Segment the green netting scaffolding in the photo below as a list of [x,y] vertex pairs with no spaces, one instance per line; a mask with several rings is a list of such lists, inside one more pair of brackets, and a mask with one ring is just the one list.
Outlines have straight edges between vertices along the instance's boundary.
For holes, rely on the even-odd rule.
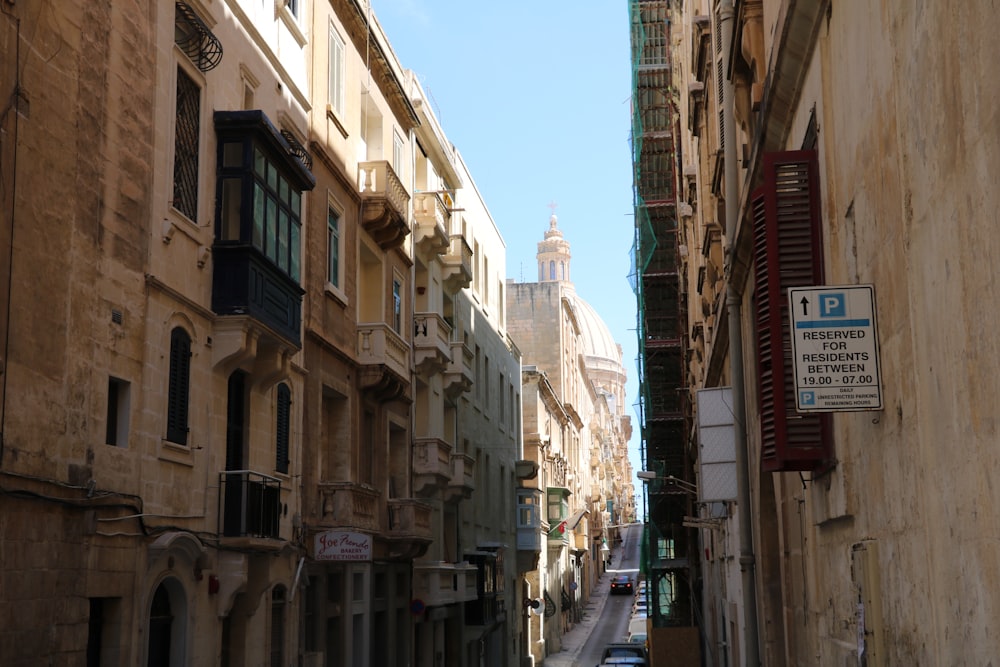
[[632,97],[631,136],[635,224],[630,281],[637,300],[639,398],[637,408],[640,424],[643,469],[656,471],[656,478],[647,485],[645,500],[647,513],[640,568],[652,585],[652,619],[655,626],[691,624],[694,572],[692,564],[697,562],[696,534],[682,524],[692,505],[688,495],[667,492],[661,480],[669,476],[689,480],[691,468],[687,445],[690,418],[685,384],[686,304],[680,289],[677,216],[678,131],[670,52],[671,0],[632,0],[629,5],[631,26]]

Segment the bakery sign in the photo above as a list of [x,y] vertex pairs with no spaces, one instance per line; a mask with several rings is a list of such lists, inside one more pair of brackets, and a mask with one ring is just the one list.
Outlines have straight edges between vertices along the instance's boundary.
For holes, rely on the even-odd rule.
[[341,531],[327,531],[316,534],[314,544],[314,560],[319,561],[372,561],[372,539],[371,535],[360,533]]

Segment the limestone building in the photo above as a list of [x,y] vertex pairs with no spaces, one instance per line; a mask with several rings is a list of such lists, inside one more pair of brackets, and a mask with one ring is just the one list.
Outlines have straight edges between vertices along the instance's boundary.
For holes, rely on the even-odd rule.
[[536,567],[525,572],[522,583],[525,599],[539,601],[536,613],[525,609],[526,642],[536,663],[547,654],[559,650],[562,633],[580,620],[580,613],[605,566],[605,559],[620,524],[634,517],[631,466],[626,452],[632,424],[624,409],[626,379],[621,350],[594,309],[576,294],[571,278],[570,248],[553,214],[538,250],[538,282],[508,284],[508,329],[523,354],[524,459],[538,467],[537,476],[523,481],[518,513],[541,512],[541,550]]
[[307,133],[308,64],[293,7],[264,10],[241,5],[166,3],[105,4],[70,2],[36,10],[9,2],[0,18],[4,99],[2,123],[3,252],[2,513],[3,585],[0,651],[6,664],[83,663],[172,665],[251,664],[266,657],[283,662],[294,653],[296,621],[290,610],[299,559],[301,443],[304,383],[301,330],[304,204],[315,183],[302,142]]
[[[656,3],[664,7],[674,78],[662,88],[675,92],[675,158],[659,176],[674,186],[672,221],[683,310],[678,328],[687,354],[677,372],[686,380],[693,409],[682,441],[696,472],[699,551],[703,555],[701,594],[704,660],[708,665],[984,664],[999,652],[992,611],[997,605],[997,490],[990,480],[995,467],[996,335],[990,314],[1000,299],[991,262],[997,243],[991,231],[997,195],[987,183],[1000,161],[992,141],[991,104],[1000,91],[986,64],[992,61],[998,17],[985,7],[910,6],[891,2],[793,2],[782,0],[632,2],[635,17]],[[724,498],[713,492],[715,443],[707,437],[709,404],[722,395],[731,411],[728,458],[737,474]],[[816,351],[801,351],[809,340],[818,340]]]
[[174,3],[56,3],[42,13],[8,2],[0,16],[0,198],[2,206],[0,307],[0,652],[4,664],[195,665],[511,665],[522,651],[517,609],[515,504],[520,455],[520,356],[505,329],[504,242],[456,149],[448,142],[413,75],[400,64],[367,4],[194,0]]

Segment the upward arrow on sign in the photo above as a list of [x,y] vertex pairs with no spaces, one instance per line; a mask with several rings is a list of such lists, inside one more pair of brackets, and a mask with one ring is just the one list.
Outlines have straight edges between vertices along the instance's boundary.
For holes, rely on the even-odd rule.
[[805,297],[803,297],[800,303],[801,303],[803,311],[803,315],[806,316],[808,315],[808,308],[809,300]]

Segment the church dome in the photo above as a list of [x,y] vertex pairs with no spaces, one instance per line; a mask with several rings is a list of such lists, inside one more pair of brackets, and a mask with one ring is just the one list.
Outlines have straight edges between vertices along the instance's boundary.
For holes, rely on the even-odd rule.
[[591,305],[577,295],[573,295],[572,302],[586,345],[585,353],[588,359],[588,366],[591,358],[612,363],[618,367],[622,367],[622,352],[607,326]]

